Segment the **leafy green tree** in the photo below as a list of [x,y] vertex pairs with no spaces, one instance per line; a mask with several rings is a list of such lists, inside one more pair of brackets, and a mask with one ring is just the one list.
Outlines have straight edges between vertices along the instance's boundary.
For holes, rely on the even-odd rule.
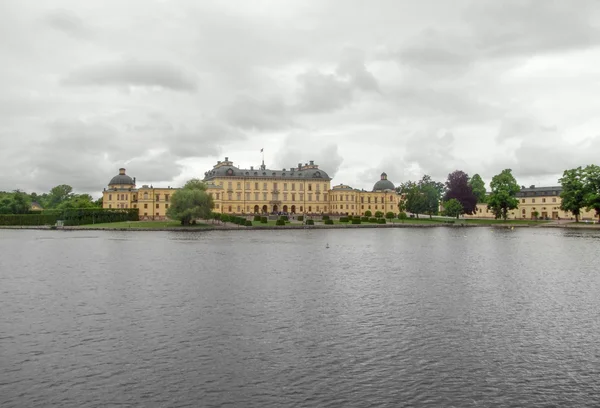
[[485,184],[480,175],[478,174],[474,174],[469,181],[469,185],[470,185],[473,193],[476,197],[478,203],[486,203],[487,196],[486,191]]
[[192,179],[185,184],[183,188],[175,192],[171,198],[171,203],[166,215],[170,218],[180,220],[183,226],[190,225],[191,221],[199,218],[210,219],[214,205],[212,197],[206,191],[206,186],[197,179]]
[[585,189],[585,197],[584,199],[587,210],[594,209],[600,221],[600,166],[596,165],[589,165],[584,169]]
[[423,196],[424,202],[424,212],[432,218],[432,215],[437,215],[439,212],[440,200],[442,195],[444,191],[444,185],[445,184],[433,181],[430,176],[424,175],[422,179],[418,182],[418,188]]
[[395,218],[395,214],[394,213],[390,211],[385,214],[385,218],[390,219],[391,219]]
[[376,211],[374,216],[377,218],[382,218],[384,215],[385,214],[381,211]]
[[398,191],[403,197],[399,205],[399,212],[407,211],[416,215],[418,219],[420,213],[424,213],[426,209],[426,205],[425,198],[422,193],[419,187],[415,182],[411,181],[407,181],[398,187]]
[[512,174],[512,169],[505,169],[499,174],[493,177],[491,183],[490,182],[491,193],[488,197],[488,208],[494,212],[496,219],[500,218],[507,219],[508,215],[508,211],[517,208],[518,204],[518,199],[515,198],[516,193],[520,191],[520,188]]
[[31,200],[27,194],[16,189],[13,193],[2,193],[0,196],[0,214],[25,214],[29,212],[31,207]]
[[62,202],[54,208],[64,210],[62,209],[83,208],[97,208],[95,202],[92,197],[88,194],[82,194],[78,195],[72,195],[67,199]]
[[581,208],[586,207],[586,175],[580,166],[575,169],[565,170],[562,178],[558,179],[562,186],[562,190],[560,194],[561,200],[561,204],[560,209],[571,212],[575,217],[577,223],[581,212]]
[[63,184],[64,185],[59,185],[52,188],[46,199],[44,203],[46,207],[51,209],[56,208],[62,203],[67,200],[71,198],[73,194],[73,190],[71,186]]
[[472,187],[469,182],[469,176],[464,171],[456,170],[448,175],[448,178],[446,182],[446,192],[443,200],[447,202],[455,198],[461,204],[462,210],[462,214],[473,214],[477,208],[477,197],[473,192]]
[[450,199],[444,203],[444,211],[447,216],[451,217],[455,217],[458,219],[460,215],[464,213],[464,209],[461,203],[458,199],[454,198]]
[[366,217],[370,217],[372,216],[372,212],[370,210],[366,210],[368,211],[365,211],[365,215]]

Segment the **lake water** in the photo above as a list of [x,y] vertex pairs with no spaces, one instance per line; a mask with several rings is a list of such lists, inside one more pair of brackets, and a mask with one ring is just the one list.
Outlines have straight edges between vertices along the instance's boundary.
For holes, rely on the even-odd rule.
[[32,231],[0,230],[0,407],[155,407],[376,407],[568,407],[600,406],[600,231],[575,231],[534,228],[509,230],[485,228],[410,228],[402,229],[188,232]]

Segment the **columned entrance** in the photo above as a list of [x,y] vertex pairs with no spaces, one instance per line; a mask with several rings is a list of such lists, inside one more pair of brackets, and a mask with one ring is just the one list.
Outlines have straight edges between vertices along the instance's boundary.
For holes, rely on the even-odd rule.
[[267,213],[268,211],[267,205],[263,205],[262,210],[263,213]]
[[254,213],[259,213],[259,207],[260,206],[256,205],[254,207]]
[[273,211],[274,213],[278,212],[278,207],[277,205],[273,205]]
[[291,213],[294,214],[296,213],[296,209],[295,205],[292,205],[291,208]]
[[287,213],[288,211],[288,207],[289,206],[285,205],[283,207],[283,212]]

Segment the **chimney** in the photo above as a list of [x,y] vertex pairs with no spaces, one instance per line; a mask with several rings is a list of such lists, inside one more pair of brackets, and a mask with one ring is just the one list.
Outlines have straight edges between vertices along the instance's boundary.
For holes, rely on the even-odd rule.
[[253,165],[252,167],[251,165],[250,170],[254,170]]
[[136,178],[134,176],[133,181],[134,186],[136,182]]
[[301,170],[302,166],[302,164],[300,163],[298,163],[298,170]]
[[309,162],[311,166],[314,165],[314,161],[312,160]]
[[120,168],[119,171],[119,175],[125,175],[125,173],[126,169],[124,168]]
[[219,160],[218,159],[217,164],[221,164],[221,161]]
[[225,161],[228,162],[229,161],[227,156],[226,158],[225,156]]

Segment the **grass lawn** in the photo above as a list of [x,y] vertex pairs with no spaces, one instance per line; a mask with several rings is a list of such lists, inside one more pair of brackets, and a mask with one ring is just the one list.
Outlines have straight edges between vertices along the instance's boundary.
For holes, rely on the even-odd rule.
[[118,229],[125,228],[129,228],[133,229],[138,228],[146,228],[150,229],[154,228],[158,229],[163,228],[203,228],[212,226],[212,224],[208,224],[200,223],[186,227],[182,227],[180,221],[123,221],[125,222],[103,223],[83,225],[80,227],[97,228]]

